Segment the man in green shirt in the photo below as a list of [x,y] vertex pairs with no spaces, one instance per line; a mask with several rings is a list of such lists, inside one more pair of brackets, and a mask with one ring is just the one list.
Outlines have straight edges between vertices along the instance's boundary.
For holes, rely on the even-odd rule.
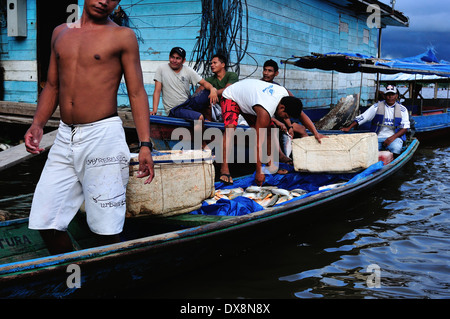
[[238,81],[238,75],[235,73],[226,71],[227,65],[227,61],[225,57],[219,54],[213,56],[211,63],[211,71],[215,74],[205,80],[212,84],[218,91],[218,96],[220,97],[224,89],[230,85]]
[[[217,89],[217,94],[220,100],[223,90],[227,87],[238,81],[238,75],[235,73],[226,71],[227,67],[227,60],[223,55],[217,54],[212,57],[210,64],[211,66],[211,70],[214,74],[214,75],[205,79],[208,82]],[[205,118],[209,120],[221,121],[221,109],[219,104],[215,104],[209,108],[205,109]],[[200,92],[205,89],[203,86],[199,86],[195,93],[196,97],[200,94],[206,94],[206,92]]]

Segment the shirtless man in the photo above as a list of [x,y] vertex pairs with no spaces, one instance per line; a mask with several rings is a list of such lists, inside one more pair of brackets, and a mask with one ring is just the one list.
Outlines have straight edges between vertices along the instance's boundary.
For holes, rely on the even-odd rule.
[[64,24],[55,28],[52,36],[48,80],[40,96],[32,125],[25,134],[25,144],[28,152],[37,154],[43,151],[39,146],[43,133],[43,127],[59,104],[61,120],[56,139],[49,153],[47,161],[34,195],[30,216],[29,228],[39,230],[51,253],[59,253],[72,250],[72,244],[65,230],[85,200],[87,221],[92,231],[99,235],[102,244],[116,242],[125,220],[125,193],[128,180],[128,164],[130,156],[121,120],[117,115],[117,91],[123,74],[127,85],[133,116],[141,146],[139,154],[139,177],[148,177],[144,183],[151,183],[154,173],[150,147],[149,112],[148,98],[144,88],[137,39],[132,29],[119,26],[110,20],[109,16],[121,0],[85,0],[82,17],[72,25]]

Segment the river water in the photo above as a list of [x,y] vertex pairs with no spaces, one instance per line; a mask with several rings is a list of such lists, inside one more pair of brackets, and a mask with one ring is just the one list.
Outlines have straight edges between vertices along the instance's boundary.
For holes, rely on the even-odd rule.
[[270,299],[335,298],[450,298],[450,141],[430,146],[421,145],[413,158],[404,168],[374,190],[335,213],[333,217],[310,219],[298,227],[298,231],[258,249],[253,249],[234,260],[229,260],[176,277],[160,286],[147,289],[143,296],[165,298],[266,298]]
[[[195,269],[168,279],[124,292],[117,291],[114,297],[167,298],[231,298],[297,299],[310,298],[450,298],[450,142],[445,140],[431,145],[421,145],[411,161],[399,172],[375,189],[325,218],[319,216],[311,218],[299,225],[297,230],[257,248],[253,248],[234,258],[224,260]],[[24,163],[0,173],[0,209],[26,215],[30,205],[33,191],[45,158],[41,157],[32,162]]]

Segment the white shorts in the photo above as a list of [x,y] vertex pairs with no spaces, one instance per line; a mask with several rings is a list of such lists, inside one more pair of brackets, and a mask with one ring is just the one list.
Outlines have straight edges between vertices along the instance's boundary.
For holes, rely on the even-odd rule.
[[118,116],[87,124],[70,126],[60,122],[59,128],[54,144],[49,152],[47,160],[34,194],[29,220],[29,229],[53,229],[65,231],[85,200],[87,221],[91,230],[95,233],[103,235],[113,235],[121,232],[124,224],[126,208],[126,187],[128,182],[130,154],[121,120]]

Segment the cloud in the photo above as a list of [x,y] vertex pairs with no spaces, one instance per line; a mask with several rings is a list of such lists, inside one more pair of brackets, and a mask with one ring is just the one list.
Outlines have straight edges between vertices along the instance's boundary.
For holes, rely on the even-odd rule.
[[[445,1],[441,0],[396,0],[395,9],[401,12],[405,15],[410,18],[410,25],[409,29],[415,31],[450,31],[450,24],[448,24],[450,8],[450,1],[446,0]],[[390,0],[384,0],[383,3],[390,5]]]
[[[450,61],[450,43],[447,42],[450,37],[450,25],[449,21],[450,5],[450,1],[446,0],[396,0],[395,9],[401,12],[411,20],[409,28],[389,26],[382,31],[382,57],[402,58],[416,55],[426,51],[429,46],[433,46],[439,59]],[[390,5],[390,0],[382,0],[383,3]]]
[[386,30],[383,30],[382,37],[382,57],[387,58],[403,58],[417,55],[426,51],[428,47],[434,47],[438,59],[450,61],[450,44],[447,40],[450,36],[449,32],[439,32],[415,31],[404,29],[399,32],[398,28],[396,32],[383,32]]

